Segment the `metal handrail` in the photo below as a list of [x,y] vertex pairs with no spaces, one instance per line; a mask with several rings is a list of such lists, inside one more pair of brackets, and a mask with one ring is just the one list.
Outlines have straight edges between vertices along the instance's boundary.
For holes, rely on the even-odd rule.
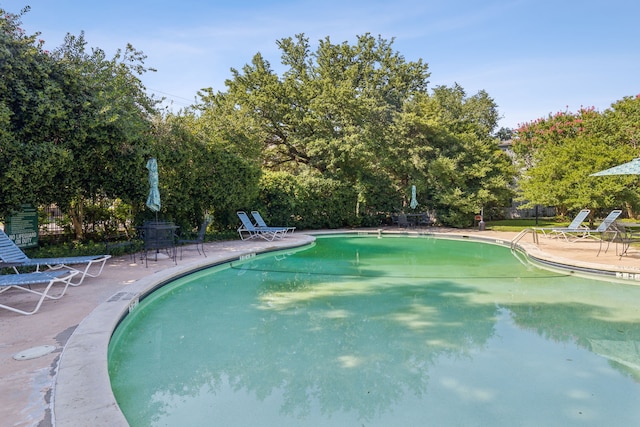
[[517,244],[527,233],[531,232],[533,236],[533,240],[535,244],[538,244],[538,236],[536,231],[532,228],[528,228],[524,229],[519,233],[511,240],[511,244],[510,246],[512,250],[516,248]]

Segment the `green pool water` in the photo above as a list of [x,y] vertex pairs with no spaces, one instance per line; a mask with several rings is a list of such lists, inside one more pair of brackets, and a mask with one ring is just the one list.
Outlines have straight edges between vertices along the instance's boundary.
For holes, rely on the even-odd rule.
[[640,286],[587,279],[524,265],[507,248],[486,243],[429,238],[336,236],[319,238],[310,248],[267,254],[197,272],[168,284],[145,299],[118,325],[109,347],[109,370],[114,395],[131,426],[567,426],[640,425]]

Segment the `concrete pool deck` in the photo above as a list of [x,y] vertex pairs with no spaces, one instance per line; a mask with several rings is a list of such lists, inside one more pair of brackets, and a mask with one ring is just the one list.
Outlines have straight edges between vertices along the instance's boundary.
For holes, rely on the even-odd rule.
[[[149,261],[148,269],[142,261],[135,262],[128,256],[110,258],[101,277],[88,279],[81,286],[69,288],[66,295],[59,300],[44,302],[37,314],[26,316],[0,309],[2,337],[0,344],[0,388],[3,398],[0,414],[4,426],[127,425],[113,401],[106,372],[104,348],[117,321],[136,300],[136,296],[158,283],[194,269],[240,257],[247,254],[302,245],[314,240],[311,234],[296,233],[280,241],[228,241],[206,243],[207,257],[200,255],[194,250],[185,250],[183,259],[175,265],[172,260]],[[615,244],[608,251],[597,256],[599,244],[596,240],[585,240],[572,243],[559,239],[540,239],[538,245],[534,245],[529,234],[518,243],[534,258],[577,268],[610,271],[631,285],[640,285],[640,252],[632,251],[620,259],[615,253]],[[460,238],[468,237],[508,244],[518,233],[433,228],[428,230],[410,230],[406,233],[426,232]],[[48,345],[52,352],[33,359],[17,360],[12,357],[23,351]],[[24,296],[7,291],[1,298],[14,303]],[[396,228],[386,227],[382,232],[398,232]]]

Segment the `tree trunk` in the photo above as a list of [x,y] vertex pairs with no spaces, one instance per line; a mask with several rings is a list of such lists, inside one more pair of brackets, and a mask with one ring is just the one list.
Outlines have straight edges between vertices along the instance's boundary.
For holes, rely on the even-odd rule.
[[633,208],[629,203],[625,203],[625,207],[626,213],[628,218],[635,218],[634,211],[633,213]]
[[69,210],[69,213],[71,220],[76,240],[82,240],[84,236],[83,229],[83,221],[84,217],[83,212],[83,208],[84,204],[82,200],[79,200],[74,203]]

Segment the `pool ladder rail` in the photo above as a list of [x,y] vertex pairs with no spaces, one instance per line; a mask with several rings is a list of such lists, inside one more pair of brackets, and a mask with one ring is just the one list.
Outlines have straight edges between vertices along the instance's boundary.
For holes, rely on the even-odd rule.
[[513,255],[524,265],[528,267],[529,265],[527,252],[518,245],[519,241],[530,232],[532,233],[534,243],[537,244],[538,240],[537,232],[531,228],[526,228],[520,232],[511,240],[510,244],[510,248]]
[[538,235],[536,231],[532,228],[526,228],[521,231],[511,240],[511,244],[510,245],[512,250],[513,250],[518,247],[518,242],[525,236],[529,233],[532,233],[533,240],[534,244],[538,245]]

